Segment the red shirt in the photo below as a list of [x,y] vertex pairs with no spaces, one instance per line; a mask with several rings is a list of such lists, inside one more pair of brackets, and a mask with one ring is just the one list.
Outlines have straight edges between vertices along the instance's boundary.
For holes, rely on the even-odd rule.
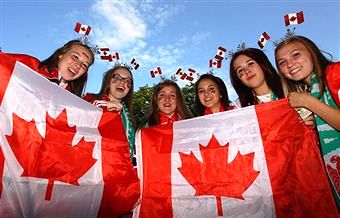
[[174,113],[169,117],[163,113],[161,112],[159,112],[160,125],[172,124],[174,122],[181,120],[178,114],[176,113]]
[[[219,111],[220,112],[222,112],[234,109],[236,108],[233,106],[229,106],[225,109],[227,110],[224,110],[224,106],[222,105],[221,104]],[[204,112],[204,116],[205,115],[213,114],[215,112],[211,112],[213,111],[209,108],[206,108]]]

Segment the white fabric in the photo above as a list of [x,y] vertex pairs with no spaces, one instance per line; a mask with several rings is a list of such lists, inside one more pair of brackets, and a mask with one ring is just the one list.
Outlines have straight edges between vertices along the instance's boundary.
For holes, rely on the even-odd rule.
[[244,200],[228,197],[222,197],[223,217],[248,214],[248,217],[275,217],[274,203],[272,197],[272,192],[259,128],[254,106],[210,115],[183,121],[175,122],[173,131],[174,135],[172,153],[172,177],[172,201],[174,217],[217,217],[216,196],[194,196],[196,191],[186,180],[178,170],[181,166],[181,160],[178,152],[183,152],[188,154],[192,151],[198,160],[202,161],[199,145],[207,146],[213,134],[221,146],[225,146],[229,142],[228,163],[232,162],[239,151],[243,155],[255,152],[253,169],[260,172],[254,182],[243,194]]
[[[103,190],[102,170],[101,161],[101,138],[97,129],[98,124],[103,110],[94,107],[71,93],[60,88],[55,84],[50,82],[21,63],[17,62],[14,69],[0,108],[0,131],[0,144],[5,157],[5,165],[2,178],[3,188],[2,194],[0,200],[0,217],[96,217],[100,206]],[[76,126],[77,131],[73,139],[72,145],[76,145],[83,137],[88,142],[94,142],[93,157],[96,161],[92,167],[78,180],[79,186],[57,181],[55,181],[52,191],[51,200],[45,200],[48,180],[39,178],[27,177],[21,176],[24,170],[16,158],[11,148],[6,139],[5,135],[11,135],[13,130],[13,123],[12,112],[27,121],[34,120],[37,124],[37,129],[42,136],[45,136],[46,123],[45,121],[46,111],[53,118],[57,117],[64,108],[67,112],[68,122],[70,126]]]

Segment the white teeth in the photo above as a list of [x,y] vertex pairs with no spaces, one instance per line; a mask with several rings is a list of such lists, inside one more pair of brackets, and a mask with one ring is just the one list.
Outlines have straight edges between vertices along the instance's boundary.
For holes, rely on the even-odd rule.
[[293,73],[293,74],[298,72],[300,69],[301,68],[296,68],[292,70],[291,73]]
[[74,70],[72,68],[68,68],[69,70],[70,71],[74,74],[76,74]]

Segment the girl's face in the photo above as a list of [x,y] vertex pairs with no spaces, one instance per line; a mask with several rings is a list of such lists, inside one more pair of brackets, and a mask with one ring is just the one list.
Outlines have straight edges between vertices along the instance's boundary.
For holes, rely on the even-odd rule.
[[70,49],[66,53],[59,55],[58,68],[58,69],[61,74],[61,79],[65,82],[72,81],[77,79],[86,73],[93,60],[93,59],[92,55],[88,49],[83,46],[79,45],[72,45]]
[[158,92],[157,97],[157,104],[160,111],[161,112],[168,116],[172,115],[175,111],[177,106],[177,99],[176,88],[172,86],[165,86]]
[[310,85],[311,75],[314,67],[311,56],[309,52],[305,46],[299,42],[292,42],[286,45],[285,45],[277,51],[276,55],[276,59],[278,64],[279,70],[285,77],[291,80],[298,81],[303,81]]
[[243,84],[248,87],[254,90],[259,89],[260,89],[265,86],[267,86],[265,79],[264,73],[262,69],[255,60],[245,55],[240,55],[234,60],[233,67],[238,77]]
[[197,93],[198,91],[198,96],[199,100],[204,107],[209,108],[214,112],[219,111],[219,109],[221,105],[221,96],[220,92],[216,83],[210,79],[204,79],[200,81],[197,88],[198,88]]
[[128,94],[132,85],[132,78],[131,74],[127,69],[123,68],[118,68],[112,75],[110,79],[110,83],[108,96],[110,100],[116,100],[120,102],[121,102],[124,97]]

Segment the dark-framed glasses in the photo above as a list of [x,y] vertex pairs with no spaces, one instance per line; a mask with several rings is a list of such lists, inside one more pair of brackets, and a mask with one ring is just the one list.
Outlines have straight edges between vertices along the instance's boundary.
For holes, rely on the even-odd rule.
[[123,77],[117,74],[113,74],[112,77],[112,82],[115,83],[116,83],[120,81],[124,82],[126,84],[132,84],[132,79],[128,77],[126,78]]

